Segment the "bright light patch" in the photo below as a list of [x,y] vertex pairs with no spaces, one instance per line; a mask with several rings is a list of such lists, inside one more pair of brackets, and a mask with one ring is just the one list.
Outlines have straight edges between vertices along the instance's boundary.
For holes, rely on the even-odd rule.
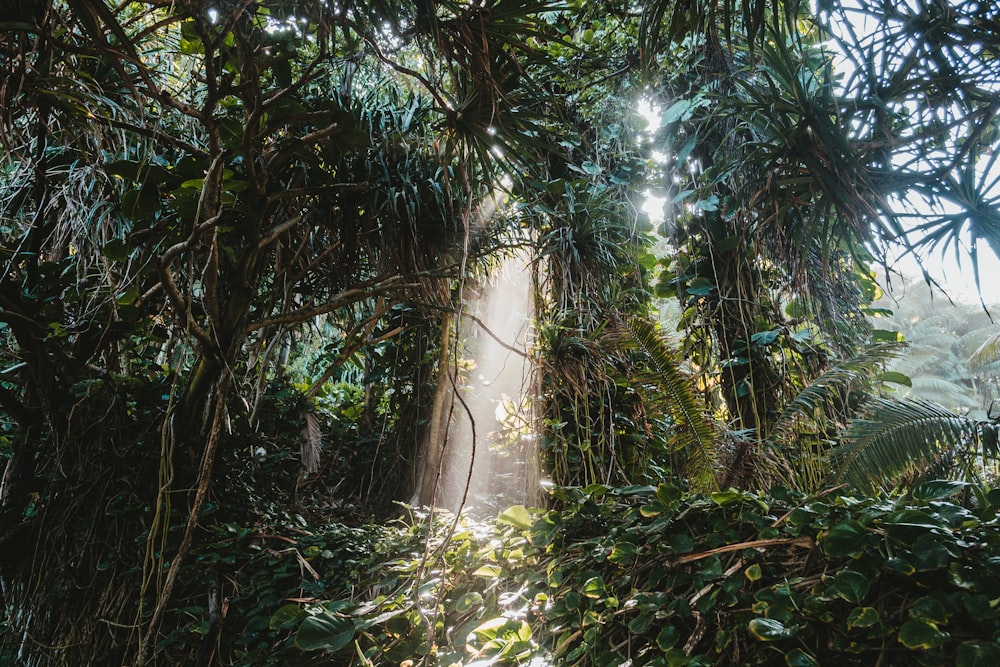
[[665,218],[665,206],[667,201],[665,197],[657,197],[648,190],[643,193],[644,199],[641,210],[648,215],[650,222],[655,223],[663,222]]
[[639,100],[636,110],[647,122],[647,127],[643,129],[646,132],[654,132],[660,127],[662,116],[662,108],[657,105],[653,105],[648,98],[643,98]]

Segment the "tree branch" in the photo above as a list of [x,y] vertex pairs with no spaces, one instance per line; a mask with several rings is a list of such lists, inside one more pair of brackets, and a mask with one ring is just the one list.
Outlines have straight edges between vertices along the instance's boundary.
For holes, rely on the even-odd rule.
[[416,283],[402,283],[403,277],[398,276],[376,286],[355,288],[344,290],[321,305],[305,308],[301,308],[291,312],[248,324],[247,333],[273,326],[303,322],[323,314],[329,313],[345,306],[391,290],[418,287]]

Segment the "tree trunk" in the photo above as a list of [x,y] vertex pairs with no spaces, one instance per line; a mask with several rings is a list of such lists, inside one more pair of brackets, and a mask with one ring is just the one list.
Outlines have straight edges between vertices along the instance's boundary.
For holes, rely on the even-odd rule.
[[449,400],[453,393],[452,378],[452,332],[453,316],[449,312],[442,318],[437,380],[432,411],[423,452],[418,487],[415,495],[420,505],[429,506],[435,503],[442,472],[450,417]]

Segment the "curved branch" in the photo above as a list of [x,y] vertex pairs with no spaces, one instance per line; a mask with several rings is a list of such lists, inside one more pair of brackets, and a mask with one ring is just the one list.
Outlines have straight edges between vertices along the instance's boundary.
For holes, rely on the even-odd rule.
[[247,327],[248,333],[268,327],[286,324],[300,323],[379,294],[397,289],[418,288],[418,283],[404,283],[401,275],[376,286],[363,287],[344,290],[321,305],[299,309],[280,315],[250,323]]

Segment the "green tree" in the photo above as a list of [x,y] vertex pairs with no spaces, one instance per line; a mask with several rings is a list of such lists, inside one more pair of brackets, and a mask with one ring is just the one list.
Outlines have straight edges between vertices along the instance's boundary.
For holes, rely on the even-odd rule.
[[[240,463],[236,453],[266,425],[266,406],[280,399],[281,349],[320,317],[342,340],[304,398],[311,398],[359,352],[368,385],[392,364],[377,360],[388,340],[398,342],[394,364],[417,366],[391,378],[416,398],[397,418],[395,448],[369,455],[391,462],[378,481],[390,499],[407,493],[431,402],[426,387],[446,372],[430,350],[453,305],[452,281],[464,279],[475,258],[497,246],[496,234],[473,225],[479,202],[493,194],[502,172],[527,168],[543,140],[531,101],[546,66],[540,46],[559,37],[557,7],[551,2],[431,3],[351,3],[348,7],[286,3],[106,3],[100,0],[75,0],[13,7],[0,26],[4,54],[3,275],[0,294],[6,361],[0,400],[14,425],[2,496],[4,602],[8,610],[6,641],[29,664],[40,664],[54,645],[59,664],[143,663],[154,658],[161,629],[172,614],[203,518],[214,509],[220,460]],[[220,612],[216,603],[199,655],[164,658],[184,662],[210,656]]]
[[969,45],[997,42],[981,18],[979,3],[912,3],[897,7],[823,3],[814,17],[801,5],[745,2],[657,3],[647,7],[640,30],[640,47],[655,84],[651,95],[663,110],[663,123],[651,146],[664,155],[660,192],[668,201],[667,221],[660,230],[674,245],[659,277],[658,294],[680,299],[686,348],[741,438],[728,463],[727,481],[747,483],[759,475],[771,432],[784,407],[834,360],[849,358],[878,339],[866,316],[878,291],[868,266],[886,261],[886,249],[893,244],[915,253],[957,250],[967,236],[974,265],[979,242],[1000,246],[991,203],[995,197],[995,58]]
[[[660,0],[642,4],[522,0],[317,3],[51,1],[5,3],[0,14],[2,159],[0,163],[0,332],[3,338],[0,396],[9,458],[0,495],[0,558],[7,648],[26,664],[210,663],[221,631],[223,562],[200,548],[214,529],[239,531],[240,511],[274,492],[243,452],[293,431],[305,471],[316,470],[318,408],[335,405],[344,485],[373,487],[383,506],[414,491],[422,440],[439,441],[446,388],[462,364],[458,340],[467,287],[498,249],[530,240],[537,250],[535,294],[548,459],[560,484],[651,482],[669,476],[687,485],[764,485],[805,461],[826,461],[834,437],[875,391],[878,368],[889,356],[867,318],[877,290],[870,268],[893,242],[917,251],[954,250],[965,237],[1000,248],[995,208],[997,8],[970,1],[860,7],[824,1],[812,17],[800,3]],[[667,258],[654,258],[635,200],[653,179],[671,207],[661,235],[673,244]],[[683,341],[675,354],[648,320],[651,279],[657,295],[679,300]],[[663,108],[663,127],[641,146],[630,124],[635,100],[643,91]],[[502,190],[511,212],[487,221],[482,211]],[[828,41],[836,41],[854,66],[840,79]],[[966,438],[969,424],[936,413],[952,434]],[[845,17],[863,13],[872,28],[856,35]],[[171,644],[176,629],[189,627],[200,642]],[[289,364],[288,351],[308,349],[310,360]],[[847,441],[865,442],[859,421]]]

